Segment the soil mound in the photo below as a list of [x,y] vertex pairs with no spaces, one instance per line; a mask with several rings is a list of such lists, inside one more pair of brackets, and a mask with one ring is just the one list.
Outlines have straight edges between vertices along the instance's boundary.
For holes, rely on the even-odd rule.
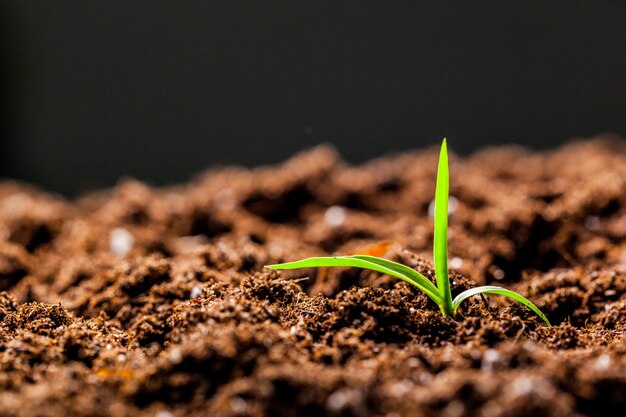
[[319,255],[367,252],[402,262],[432,278],[431,255],[432,225],[429,213],[435,187],[436,149],[385,157],[360,166],[346,165],[329,146],[307,151],[278,166],[255,169],[227,168],[209,171],[187,184],[157,189],[134,180],[70,201],[12,181],[0,182],[0,415],[7,416],[396,416],[585,416],[622,415],[626,400],[626,144],[606,137],[573,143],[551,152],[533,152],[517,147],[490,148],[466,158],[452,157],[449,247],[453,294],[479,284],[492,283],[512,288],[531,299],[556,326],[548,328],[522,306],[499,299],[477,297],[463,304],[456,318],[443,317],[427,297],[404,282],[373,272],[344,268],[299,270],[280,273],[263,269],[263,265]]

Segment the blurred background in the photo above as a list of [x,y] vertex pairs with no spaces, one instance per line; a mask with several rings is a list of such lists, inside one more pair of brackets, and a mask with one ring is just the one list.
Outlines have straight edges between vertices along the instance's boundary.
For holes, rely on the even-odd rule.
[[358,162],[390,152],[436,144],[446,135],[455,151],[465,153],[495,143],[515,143],[537,148],[553,147],[570,139],[608,132],[626,136],[626,0],[487,1],[281,1],[87,1],[3,0],[0,4],[0,177],[23,179],[68,195],[114,184],[120,176],[132,176],[158,185],[180,182],[210,165],[236,163],[250,166],[278,162],[300,150],[325,142],[333,143],[348,161]]

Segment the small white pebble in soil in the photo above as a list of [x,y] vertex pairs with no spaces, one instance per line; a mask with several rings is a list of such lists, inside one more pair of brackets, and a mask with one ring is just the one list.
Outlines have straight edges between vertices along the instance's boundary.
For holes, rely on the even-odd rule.
[[337,206],[330,206],[326,211],[324,215],[324,219],[327,224],[332,227],[339,227],[345,222],[346,218],[346,211],[344,208]]
[[[448,203],[448,215],[452,215],[456,210],[457,209],[459,204],[458,199],[453,196],[449,196]],[[428,208],[428,215],[431,220],[434,219],[435,211],[435,200],[432,200]]]
[[496,350],[492,349],[487,349],[484,354],[482,361],[481,366],[485,371],[490,372],[494,371],[495,366],[500,360],[500,354]]
[[515,379],[512,383],[512,390],[515,395],[520,396],[526,396],[532,393],[534,389],[533,384],[534,386],[533,380],[530,378],[522,376]]
[[595,216],[588,216],[585,220],[584,225],[585,223],[585,228],[586,228],[590,231],[599,231],[601,227],[601,222],[599,218]]
[[133,248],[134,242],[134,238],[130,232],[123,228],[115,228],[110,232],[109,241],[110,249],[115,255],[120,256],[124,256]]
[[173,415],[171,412],[164,410],[159,410],[161,411],[157,411],[154,416],[157,417],[173,417]]
[[297,329],[296,326],[291,326],[290,331],[290,335],[292,335],[292,336],[296,334]]
[[354,389],[347,388],[343,388],[336,391],[328,397],[326,404],[328,409],[334,412],[339,412],[347,408],[351,405],[356,405],[361,402],[362,398],[361,393]]
[[457,257],[453,257],[450,261],[450,267],[454,269],[458,269],[462,267],[463,265],[463,261],[461,258]]
[[505,273],[504,271],[500,269],[496,269],[493,273],[493,278],[497,280],[500,280],[504,279],[505,275]]
[[183,356],[181,350],[175,347],[170,349],[168,354],[168,358],[172,364],[178,364],[182,362]]
[[118,353],[117,360],[119,362],[125,362],[126,360],[126,355],[122,353],[120,353],[119,355]]
[[600,371],[609,369],[609,368],[611,364],[611,359],[609,355],[605,354],[603,354],[596,359],[595,364],[595,368]]
[[202,293],[202,288],[198,285],[197,285],[193,287],[190,293],[190,298],[192,299],[196,299],[200,297]]
[[247,410],[248,406],[246,401],[242,398],[238,397],[235,397],[230,400],[230,405],[232,410],[234,414],[244,414]]

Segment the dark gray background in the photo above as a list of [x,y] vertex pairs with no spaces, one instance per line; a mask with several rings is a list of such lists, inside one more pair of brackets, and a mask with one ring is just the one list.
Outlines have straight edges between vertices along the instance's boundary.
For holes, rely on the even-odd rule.
[[455,151],[467,152],[489,144],[512,142],[534,147],[553,146],[575,136],[588,136],[607,131],[626,136],[626,2],[621,0],[483,1],[371,1],[347,2],[251,1],[44,1],[4,0],[0,5],[0,139],[0,176],[18,177],[67,194],[114,183],[119,176],[129,175],[160,184],[180,181],[214,163],[232,163],[252,165],[279,161],[296,151],[323,142],[334,143],[346,159],[356,162],[392,151],[435,144],[446,135]]

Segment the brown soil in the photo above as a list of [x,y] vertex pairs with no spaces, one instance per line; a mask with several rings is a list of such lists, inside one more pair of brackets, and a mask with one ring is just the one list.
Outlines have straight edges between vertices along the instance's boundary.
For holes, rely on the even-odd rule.
[[263,269],[262,265],[316,255],[370,250],[407,264],[430,276],[432,225],[427,212],[434,193],[437,149],[385,158],[357,167],[344,164],[330,148],[320,147],[276,167],[251,170],[232,168],[210,171],[188,184],[160,190],[132,180],[71,202],[13,182],[0,183],[0,407],[1,416],[390,416],[515,416],[622,415],[626,401],[626,151],[625,143],[606,138],[574,143],[549,153],[535,153],[514,147],[494,148],[451,162],[451,193],[458,202],[449,222],[453,294],[478,284],[497,282],[525,294],[543,310],[556,327],[546,327],[529,310],[500,298],[475,298],[465,303],[456,319],[442,317],[433,303],[407,283],[374,273],[352,269],[303,270],[278,273]]

